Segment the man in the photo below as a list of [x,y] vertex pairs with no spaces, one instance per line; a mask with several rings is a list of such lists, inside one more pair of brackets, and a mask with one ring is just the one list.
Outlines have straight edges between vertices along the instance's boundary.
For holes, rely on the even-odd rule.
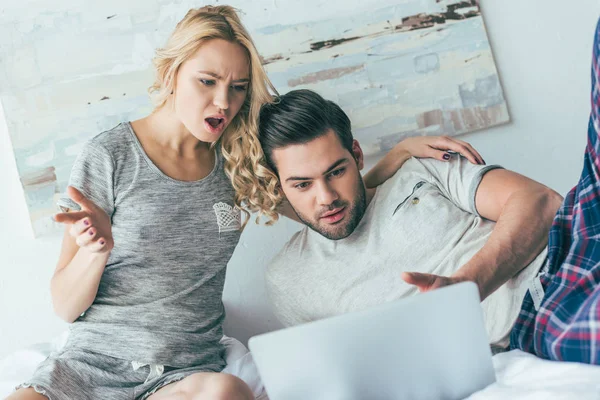
[[511,347],[518,348],[548,359],[600,364],[600,155],[600,20],[595,33],[592,66],[592,108],[588,128],[588,141],[585,153],[583,170],[579,182],[567,195],[554,221],[549,237],[548,263],[525,298],[516,324],[511,335]]
[[268,165],[277,175],[286,198],[307,227],[295,235],[275,258],[267,271],[267,284],[276,314],[288,326],[365,308],[465,280],[473,281],[479,286],[490,343],[504,348],[529,283],[541,268],[546,254],[547,233],[562,198],[550,189],[523,176],[496,166],[479,166],[471,164],[458,155],[448,162],[411,159],[391,178],[377,189],[366,189],[359,171],[363,168],[363,154],[357,141],[353,140],[349,119],[337,105],[308,90],[297,90],[282,96],[276,104],[268,105],[261,110],[260,139]]

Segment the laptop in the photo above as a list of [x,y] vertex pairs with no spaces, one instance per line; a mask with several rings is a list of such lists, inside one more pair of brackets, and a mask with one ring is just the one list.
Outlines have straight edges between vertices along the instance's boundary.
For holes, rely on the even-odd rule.
[[248,343],[270,400],[396,400],[463,399],[495,382],[495,374],[492,363],[492,355],[485,328],[478,290],[474,283],[465,282],[353,313],[333,317],[252,337]]

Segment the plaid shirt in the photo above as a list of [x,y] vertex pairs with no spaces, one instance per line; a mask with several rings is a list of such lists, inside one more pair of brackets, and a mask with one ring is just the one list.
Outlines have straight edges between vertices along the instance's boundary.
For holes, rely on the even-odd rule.
[[588,131],[588,138],[582,174],[578,183],[567,195],[555,218],[549,236],[548,260],[539,277],[544,293],[539,309],[535,309],[532,296],[528,293],[523,303],[520,314],[511,334],[511,346],[549,359],[600,364],[600,159],[598,155],[600,151],[600,20],[595,35],[592,68],[592,108]]

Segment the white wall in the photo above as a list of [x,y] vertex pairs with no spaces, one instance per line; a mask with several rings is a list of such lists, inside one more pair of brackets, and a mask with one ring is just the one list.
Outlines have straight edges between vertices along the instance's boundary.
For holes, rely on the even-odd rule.
[[[557,0],[481,0],[482,8],[513,120],[509,125],[461,137],[476,146],[488,163],[498,163],[538,180],[564,194],[576,181],[580,172],[589,112],[590,66],[593,33],[600,10],[600,0],[579,0],[570,4]],[[27,213],[6,128],[0,116],[0,240],[0,357],[15,349],[49,339],[66,328],[52,313],[48,287],[59,249],[60,237],[31,240]],[[277,327],[277,323],[269,315],[261,273],[265,264],[298,226],[290,221],[270,228],[251,226],[246,230],[229,266],[224,298],[229,313],[226,328],[229,334],[244,340],[260,331]]]

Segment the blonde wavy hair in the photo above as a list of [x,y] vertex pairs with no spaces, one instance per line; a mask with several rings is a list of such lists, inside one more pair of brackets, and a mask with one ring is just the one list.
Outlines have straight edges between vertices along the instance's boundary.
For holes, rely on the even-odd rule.
[[235,193],[235,205],[246,214],[244,225],[249,221],[250,212],[258,212],[257,223],[262,215],[268,216],[267,224],[271,224],[278,219],[277,209],[282,201],[282,194],[278,184],[278,178],[266,165],[258,137],[258,121],[261,105],[272,102],[277,93],[262,66],[262,60],[248,32],[242,24],[236,10],[230,6],[208,6],[190,10],[178,24],[164,47],[157,50],[153,60],[156,70],[156,80],[149,90],[154,100],[157,109],[165,105],[170,95],[175,89],[176,75],[183,63],[195,54],[204,43],[213,39],[220,39],[239,44],[247,51],[250,64],[250,82],[245,102],[220,139],[223,155],[225,159],[225,172],[231,180]]

